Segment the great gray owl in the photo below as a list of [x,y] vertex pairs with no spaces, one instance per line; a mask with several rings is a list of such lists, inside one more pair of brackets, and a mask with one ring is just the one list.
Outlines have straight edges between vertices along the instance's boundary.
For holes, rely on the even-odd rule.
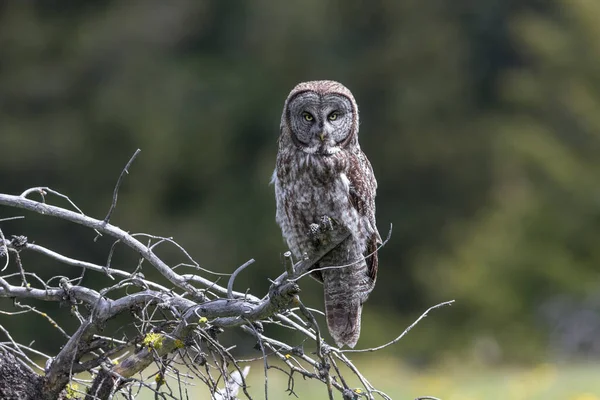
[[348,266],[312,272],[312,276],[323,283],[326,315],[329,331],[338,346],[354,347],[360,335],[362,305],[367,299],[375,284],[378,266],[377,247],[381,242],[375,220],[375,196],[377,184],[371,165],[359,146],[358,139],[359,118],[357,104],[351,92],[342,84],[332,81],[312,81],[298,84],[290,93],[285,102],[281,123],[277,160],[273,178],[277,207],[276,218],[289,247],[296,258],[313,254],[322,244],[319,231],[341,227],[347,229],[351,234],[348,238],[322,258],[313,268],[333,266]]

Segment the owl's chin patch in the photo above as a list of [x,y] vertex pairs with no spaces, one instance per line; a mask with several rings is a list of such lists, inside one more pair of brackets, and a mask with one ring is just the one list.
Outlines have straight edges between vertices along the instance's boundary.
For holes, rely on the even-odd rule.
[[323,152],[324,155],[331,155],[336,153],[340,151],[342,149],[338,146],[333,146],[331,147],[325,148]]
[[315,154],[318,152],[319,148],[318,144],[313,146],[305,147],[301,147],[301,150],[306,153],[309,154]]
[[317,145],[313,145],[315,146],[302,147],[301,150],[306,153],[309,154],[317,154],[321,155],[326,156],[332,155],[340,151],[342,149],[338,146],[324,147]]

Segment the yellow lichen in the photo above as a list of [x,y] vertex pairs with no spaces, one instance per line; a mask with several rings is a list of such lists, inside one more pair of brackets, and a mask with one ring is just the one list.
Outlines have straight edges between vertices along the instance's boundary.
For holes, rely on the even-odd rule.
[[145,337],[142,342],[145,347],[150,347],[156,349],[160,349],[162,346],[164,337],[162,334],[156,333],[148,333]]
[[66,394],[65,398],[70,399],[75,399],[77,394],[78,386],[76,383],[68,383],[65,389],[66,393]]

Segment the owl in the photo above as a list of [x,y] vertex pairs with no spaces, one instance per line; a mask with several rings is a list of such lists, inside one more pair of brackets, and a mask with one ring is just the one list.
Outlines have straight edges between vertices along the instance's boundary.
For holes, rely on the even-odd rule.
[[360,147],[358,140],[359,117],[357,104],[351,92],[343,85],[334,81],[312,81],[298,84],[290,93],[285,102],[281,122],[276,165],[272,180],[276,197],[276,220],[291,251],[297,259],[314,254],[323,245],[328,230],[345,229],[351,234],[320,260],[313,268],[334,267],[312,272],[312,276],[323,284],[326,318],[329,331],[338,346],[355,347],[360,334],[362,306],[375,286],[378,267],[377,247],[382,242],[375,222],[375,198],[377,183],[370,163]]

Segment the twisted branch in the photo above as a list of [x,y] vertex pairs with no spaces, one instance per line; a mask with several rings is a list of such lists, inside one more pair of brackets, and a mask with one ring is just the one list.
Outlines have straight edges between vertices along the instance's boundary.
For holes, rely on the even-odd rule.
[[[290,253],[284,255],[284,272],[273,281],[267,294],[261,297],[234,291],[233,286],[237,275],[255,261],[251,260],[236,269],[230,277],[226,288],[198,274],[175,272],[176,267],[187,266],[206,273],[182,247],[171,239],[145,234],[127,232],[109,223],[116,204],[118,190],[124,175],[140,150],[130,160],[118,179],[110,209],[103,220],[86,216],[68,197],[48,188],[31,188],[19,195],[0,194],[0,206],[29,211],[82,225],[124,244],[140,256],[140,263],[129,271],[110,267],[110,261],[104,266],[66,256],[37,244],[30,243],[24,236],[6,236],[0,228],[0,258],[4,257],[0,279],[0,296],[22,300],[31,299],[69,304],[80,325],[74,333],[68,334],[63,330],[66,341],[56,355],[49,358],[43,374],[31,382],[40,399],[53,399],[66,392],[82,393],[89,399],[110,399],[119,391],[134,399],[142,388],[154,391],[157,397],[176,398],[172,393],[178,392],[181,399],[187,382],[195,378],[208,387],[213,398],[231,400],[240,389],[246,398],[251,399],[246,383],[247,369],[243,364],[262,359],[265,376],[265,398],[269,396],[268,377],[270,369],[283,372],[288,377],[288,392],[293,395],[296,375],[323,383],[329,398],[333,400],[336,390],[346,399],[390,397],[373,386],[345,354],[349,353],[378,351],[396,343],[432,310],[453,303],[445,302],[431,307],[395,339],[384,345],[364,350],[340,350],[326,343],[312,311],[301,302],[298,282],[321,258],[349,236],[348,231],[334,230],[329,233],[328,247],[293,264]],[[36,252],[63,264],[112,277],[115,283],[111,286],[97,291],[81,285],[81,278],[71,280],[58,276],[45,281],[23,267],[20,252]],[[237,359],[219,341],[219,332],[237,327],[257,341],[262,356],[252,360]],[[0,332],[10,340],[0,343],[0,369],[9,366],[14,353],[19,361],[19,369],[35,365],[25,352],[40,353],[15,341],[7,330],[0,326]],[[264,326],[279,325],[302,334],[305,342],[315,344],[315,357],[306,354],[301,345],[292,345],[269,335]],[[152,251],[155,247],[164,242],[172,243],[180,249],[190,263],[170,267]],[[99,334],[109,320],[117,316],[131,314],[129,326],[135,329],[136,335],[126,335],[118,331]],[[146,261],[172,284],[172,288],[146,278],[141,272],[141,261]],[[49,194],[65,199],[75,211],[45,203]],[[153,381],[139,378],[141,372],[154,363],[158,368]],[[355,375],[363,388],[349,388],[345,376],[348,372]],[[42,314],[33,307],[14,302],[22,311]],[[167,375],[177,382],[178,391],[174,391],[166,380]],[[82,380],[76,376],[82,372],[91,373],[93,380]],[[86,390],[75,390],[69,382],[79,382]],[[28,196],[35,193],[41,195],[41,201],[30,200]],[[19,269],[17,273],[8,273],[7,269],[13,264]],[[268,363],[269,357],[279,361],[280,365]],[[113,298],[108,297],[108,292],[121,294]],[[57,324],[50,317],[44,316],[50,323]],[[145,245],[138,238],[148,241]]]

